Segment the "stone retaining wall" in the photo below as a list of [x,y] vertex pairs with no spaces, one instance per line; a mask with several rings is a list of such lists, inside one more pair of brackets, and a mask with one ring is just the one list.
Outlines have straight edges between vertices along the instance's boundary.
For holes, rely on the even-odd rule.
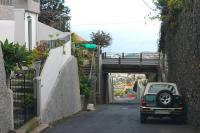
[[184,0],[184,8],[181,14],[178,19],[178,25],[175,29],[171,30],[168,27],[166,31],[166,25],[162,25],[162,29],[165,29],[165,34],[162,34],[162,46],[164,46],[168,59],[168,81],[177,83],[178,86],[187,103],[188,117],[189,123],[197,127],[200,127],[200,20],[200,0]]
[[6,77],[4,68],[2,52],[1,47],[0,45],[0,133],[6,133],[10,130],[13,129],[13,106],[12,93],[6,86]]

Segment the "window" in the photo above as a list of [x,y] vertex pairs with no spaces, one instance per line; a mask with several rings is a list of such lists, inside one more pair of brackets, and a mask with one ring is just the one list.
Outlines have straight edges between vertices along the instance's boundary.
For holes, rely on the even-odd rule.
[[168,90],[172,92],[172,94],[176,94],[176,90],[174,86],[173,85],[163,84],[154,84],[156,85],[151,85],[149,88],[148,93],[150,93],[157,94],[159,91],[164,90]]

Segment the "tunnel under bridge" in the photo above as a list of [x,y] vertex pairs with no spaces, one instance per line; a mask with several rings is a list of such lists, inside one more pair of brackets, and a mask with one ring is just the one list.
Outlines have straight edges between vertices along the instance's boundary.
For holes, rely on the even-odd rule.
[[112,93],[110,80],[109,73],[136,73],[140,74],[149,73],[155,73],[156,75],[156,80],[159,81],[160,79],[160,53],[140,53],[124,54],[126,53],[118,54],[102,53],[101,57],[99,59],[99,69],[98,82],[99,86],[97,88],[97,99],[98,103],[109,103],[111,98],[111,94],[109,93]]

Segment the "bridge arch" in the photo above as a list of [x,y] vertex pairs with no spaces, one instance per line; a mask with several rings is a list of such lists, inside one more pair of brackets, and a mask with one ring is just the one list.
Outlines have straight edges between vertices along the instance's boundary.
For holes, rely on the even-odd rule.
[[155,73],[158,81],[160,80],[160,53],[156,52],[154,53],[134,53],[124,54],[126,53],[118,54],[102,53],[100,59],[99,58],[99,63],[100,67],[98,92],[97,101],[100,103],[109,103],[110,95],[109,96],[110,91],[109,87],[109,73]]

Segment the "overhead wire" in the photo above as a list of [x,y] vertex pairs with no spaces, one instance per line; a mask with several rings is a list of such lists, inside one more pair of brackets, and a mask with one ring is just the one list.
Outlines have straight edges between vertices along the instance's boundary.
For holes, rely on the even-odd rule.
[[103,23],[94,23],[88,24],[90,23],[86,24],[77,24],[71,26],[89,26],[102,25],[115,25],[126,24],[139,23],[144,21],[134,21],[132,22],[117,22]]
[[153,8],[144,0],[142,0],[143,2],[150,10],[155,11],[157,10]]
[[[114,25],[127,24],[137,23],[141,22],[141,23],[145,21],[134,21],[132,22],[118,22],[104,23],[92,23],[84,24],[80,24],[70,25],[73,26],[90,26],[103,25]],[[144,0],[142,0],[143,2],[150,10],[155,11],[157,10],[153,8]]]

